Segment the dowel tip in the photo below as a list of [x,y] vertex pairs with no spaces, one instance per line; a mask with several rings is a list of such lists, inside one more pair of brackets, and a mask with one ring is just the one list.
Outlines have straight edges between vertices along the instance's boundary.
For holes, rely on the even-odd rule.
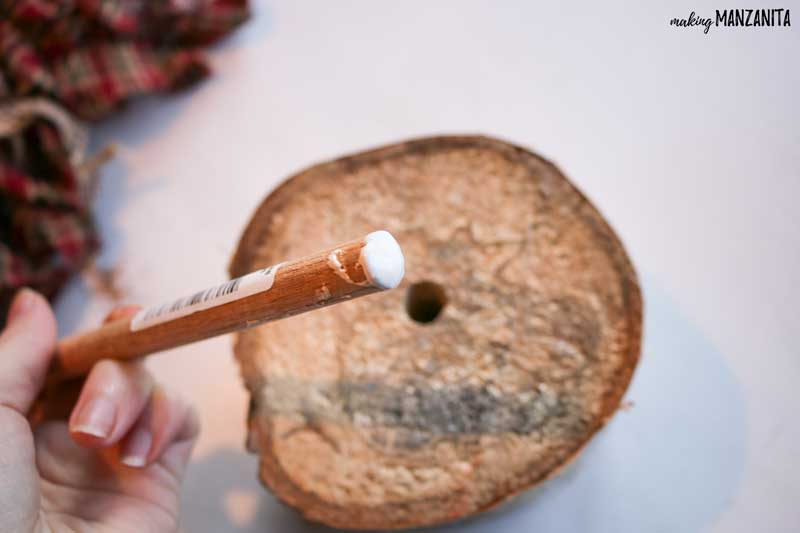
[[360,261],[369,280],[372,284],[383,289],[391,289],[397,287],[403,279],[404,273],[404,257],[401,249],[397,241],[388,231],[380,230],[369,234],[364,238],[365,243],[360,254]]

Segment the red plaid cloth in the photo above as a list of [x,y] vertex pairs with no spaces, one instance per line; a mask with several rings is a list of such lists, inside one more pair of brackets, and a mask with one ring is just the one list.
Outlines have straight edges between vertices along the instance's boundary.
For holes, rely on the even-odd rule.
[[[0,106],[38,95],[54,101],[82,120],[100,119],[135,95],[179,89],[202,78],[209,73],[201,48],[219,40],[248,17],[247,0],[0,0]],[[97,248],[98,240],[86,199],[89,181],[80,178],[57,127],[49,119],[37,118],[12,135],[0,136],[0,320],[4,317],[8,302],[18,287],[31,286],[52,298],[72,273],[81,268]]]

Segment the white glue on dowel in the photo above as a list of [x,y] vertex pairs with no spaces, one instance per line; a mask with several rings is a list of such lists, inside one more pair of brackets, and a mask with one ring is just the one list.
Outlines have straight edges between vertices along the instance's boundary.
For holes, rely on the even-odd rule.
[[58,344],[50,377],[52,381],[86,374],[96,361],[104,358],[129,359],[172,348],[214,336],[294,315],[354,298],[397,287],[404,277],[404,258],[400,246],[388,231],[376,231],[364,237],[298,260],[281,263],[162,305],[142,310],[134,316],[109,323],[96,330],[62,339]]

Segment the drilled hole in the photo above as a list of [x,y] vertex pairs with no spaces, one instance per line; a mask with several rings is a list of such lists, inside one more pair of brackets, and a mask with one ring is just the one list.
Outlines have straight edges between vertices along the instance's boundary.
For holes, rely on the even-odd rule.
[[440,314],[447,302],[447,298],[444,290],[442,286],[436,283],[428,281],[424,281],[413,284],[408,288],[406,299],[406,309],[409,316],[412,320],[421,323],[429,323],[435,320]]

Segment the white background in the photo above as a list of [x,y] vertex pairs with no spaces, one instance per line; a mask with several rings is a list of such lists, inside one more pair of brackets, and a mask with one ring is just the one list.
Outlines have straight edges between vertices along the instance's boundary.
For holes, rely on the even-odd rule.
[[[100,264],[117,267],[126,302],[155,304],[225,280],[227,261],[252,210],[283,178],[315,162],[410,137],[447,133],[487,133],[527,146],[554,160],[605,214],[624,241],[641,276],[646,300],[646,327],[643,358],[627,397],[636,403],[631,412],[621,412],[566,475],[488,516],[444,528],[448,531],[735,531],[797,531],[800,526],[799,336],[800,226],[797,203],[800,192],[800,5],[795,0],[764,7],[793,7],[791,28],[678,29],[667,25],[671,17],[714,16],[714,8],[741,7],[697,2],[403,2],[283,2],[257,3],[252,21],[210,53],[216,76],[180,95],[144,99],[95,129],[96,146],[116,141],[119,156],[104,168],[95,208],[105,243]],[[187,532],[316,530],[276,502],[256,481],[257,461],[243,450],[246,400],[226,336],[151,358],[150,367],[160,380],[192,399],[200,409],[204,430],[185,484],[184,517]],[[57,306],[62,334],[95,325],[114,303],[83,279],[72,283]]]

